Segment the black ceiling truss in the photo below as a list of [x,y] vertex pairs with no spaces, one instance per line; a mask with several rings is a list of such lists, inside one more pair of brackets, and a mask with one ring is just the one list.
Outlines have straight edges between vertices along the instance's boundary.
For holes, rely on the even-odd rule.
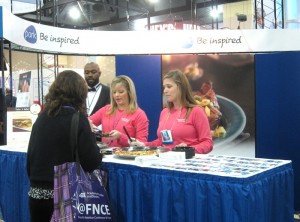
[[[229,3],[244,1],[245,0],[182,0],[181,3],[173,7],[159,10],[155,10],[154,5],[149,3],[148,0],[136,1],[138,0],[87,0],[83,1],[77,0],[45,0],[44,4],[41,8],[41,2],[37,2],[37,10],[33,12],[16,15],[30,21],[39,23],[41,24],[67,28],[86,29],[93,29],[99,27],[109,26],[121,23],[127,23],[127,30],[129,30],[129,23],[138,19],[147,19],[148,24],[150,23],[152,18],[155,17],[169,15],[171,10],[173,14],[187,12],[188,17],[182,19],[188,20],[195,24],[197,17],[202,15],[196,14],[199,9],[216,7],[219,5]],[[75,25],[67,23],[64,17],[59,20],[58,16],[71,5],[77,5],[85,19]],[[103,19],[93,20],[89,14],[91,8],[100,12],[95,12],[96,16],[101,16],[106,13],[108,16],[103,15]],[[212,20],[212,27],[214,23]],[[160,0],[165,1],[167,0]]]
[[267,0],[255,0],[254,2],[255,12],[254,16],[255,28],[258,29],[258,28],[265,29],[283,29],[285,28],[285,24],[284,7],[283,0],[272,0],[273,4],[272,5],[268,4],[266,4]]

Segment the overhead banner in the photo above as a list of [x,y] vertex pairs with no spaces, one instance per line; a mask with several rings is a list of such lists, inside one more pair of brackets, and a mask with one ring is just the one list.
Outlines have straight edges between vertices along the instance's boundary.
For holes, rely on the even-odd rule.
[[4,38],[18,45],[34,50],[57,53],[95,55],[137,54],[163,54],[186,53],[218,53],[259,52],[286,51],[300,51],[300,46],[299,42],[300,36],[300,29],[243,30],[197,30],[185,31],[181,30],[159,31],[98,31],[86,30],[66,29],[43,25],[27,21],[16,16],[4,9],[3,9],[3,38]]

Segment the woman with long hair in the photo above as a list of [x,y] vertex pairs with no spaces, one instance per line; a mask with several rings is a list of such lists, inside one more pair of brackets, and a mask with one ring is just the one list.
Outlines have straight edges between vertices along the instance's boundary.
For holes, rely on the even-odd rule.
[[80,163],[84,170],[90,172],[100,166],[102,160],[102,156],[99,151],[94,133],[91,130],[89,122],[86,116],[86,109],[85,105],[88,89],[86,82],[77,72],[67,70],[60,73],[50,87],[48,93],[45,97],[44,109],[39,115],[32,128],[27,154],[27,173],[30,181],[29,200],[30,215],[32,222],[49,222],[51,218],[54,208],[53,198],[54,176],[54,166],[62,164],[66,162],[74,162],[75,160],[73,153],[70,135],[71,129],[71,123],[72,117],[75,112],[79,112],[78,135],[78,140],[77,144]]
[[147,141],[148,135],[148,129],[149,121],[144,111],[138,106],[136,92],[135,87],[133,81],[129,77],[124,75],[116,76],[112,81],[111,86],[111,103],[100,109],[96,113],[89,117],[89,118],[93,125],[98,126],[102,124],[102,142],[106,142],[110,147],[128,147],[128,138],[124,129],[125,126],[130,136],[136,138],[141,141]]
[[208,119],[203,108],[198,105],[193,96],[191,87],[187,78],[180,70],[172,70],[163,76],[163,92],[166,99],[166,106],[162,111],[160,115],[159,124],[157,131],[158,138],[151,142],[143,142],[138,140],[130,144],[132,145],[145,146],[162,146],[170,149],[176,146],[189,146],[194,147],[196,153],[209,153],[213,148],[213,144]]

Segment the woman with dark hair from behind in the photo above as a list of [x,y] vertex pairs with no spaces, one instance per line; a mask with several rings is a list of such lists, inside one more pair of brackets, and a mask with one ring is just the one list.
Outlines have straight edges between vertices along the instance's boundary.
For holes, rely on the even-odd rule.
[[30,181],[29,202],[30,213],[32,222],[49,222],[51,218],[54,209],[53,200],[54,174],[54,166],[62,164],[66,162],[75,162],[70,141],[71,121],[74,113],[79,111],[78,136],[78,152],[80,163],[84,170],[90,172],[100,166],[102,160],[102,156],[99,152],[95,136],[92,132],[89,122],[86,116],[86,110],[85,105],[88,89],[86,82],[77,72],[67,70],[60,73],[50,87],[48,93],[45,97],[44,109],[39,115],[32,128],[27,155],[27,173]]

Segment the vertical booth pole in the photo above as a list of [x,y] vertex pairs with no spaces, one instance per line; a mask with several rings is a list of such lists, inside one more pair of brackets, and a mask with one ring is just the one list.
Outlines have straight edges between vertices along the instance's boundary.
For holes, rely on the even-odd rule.
[[[8,59],[9,63],[9,70],[10,84],[10,88],[12,91],[13,87],[13,81],[12,66],[12,62],[13,64],[12,59],[12,51],[11,42],[9,42],[8,44],[9,52],[8,50],[9,54],[9,61]],[[13,95],[14,94],[10,95],[13,96]]]
[[291,29],[296,29],[300,28],[300,1],[298,0],[284,0],[285,9],[285,13],[286,17],[285,22],[286,22],[285,27]]
[[42,106],[44,103],[43,98],[44,98],[43,94],[44,90],[44,86],[43,88],[44,82],[43,67],[43,53],[41,53],[40,56],[40,64],[41,68],[40,71],[41,71],[40,75],[41,73],[40,78],[40,84],[41,82],[40,87],[41,93],[39,98],[41,102]]
[[38,98],[40,102],[41,100],[40,85],[41,81],[40,76],[40,67],[41,67],[40,65],[39,54],[37,54],[37,77],[38,83],[37,81],[38,93]]
[[0,48],[1,52],[0,53],[0,60],[1,64],[0,68],[1,72],[1,82],[0,107],[0,128],[1,126],[0,133],[0,145],[4,145],[6,142],[6,123],[5,125],[6,119],[6,109],[5,96],[4,91],[5,93],[5,86],[4,81],[5,83],[4,72],[6,66],[4,58],[4,41],[2,37],[1,38],[1,43],[0,41],[1,46]]
[[4,58],[4,40],[5,39],[1,38],[1,48],[0,46],[1,52],[0,51],[1,59],[0,57],[1,67],[1,86],[3,94],[4,96],[5,83],[5,79],[4,72],[6,69],[6,64]]

